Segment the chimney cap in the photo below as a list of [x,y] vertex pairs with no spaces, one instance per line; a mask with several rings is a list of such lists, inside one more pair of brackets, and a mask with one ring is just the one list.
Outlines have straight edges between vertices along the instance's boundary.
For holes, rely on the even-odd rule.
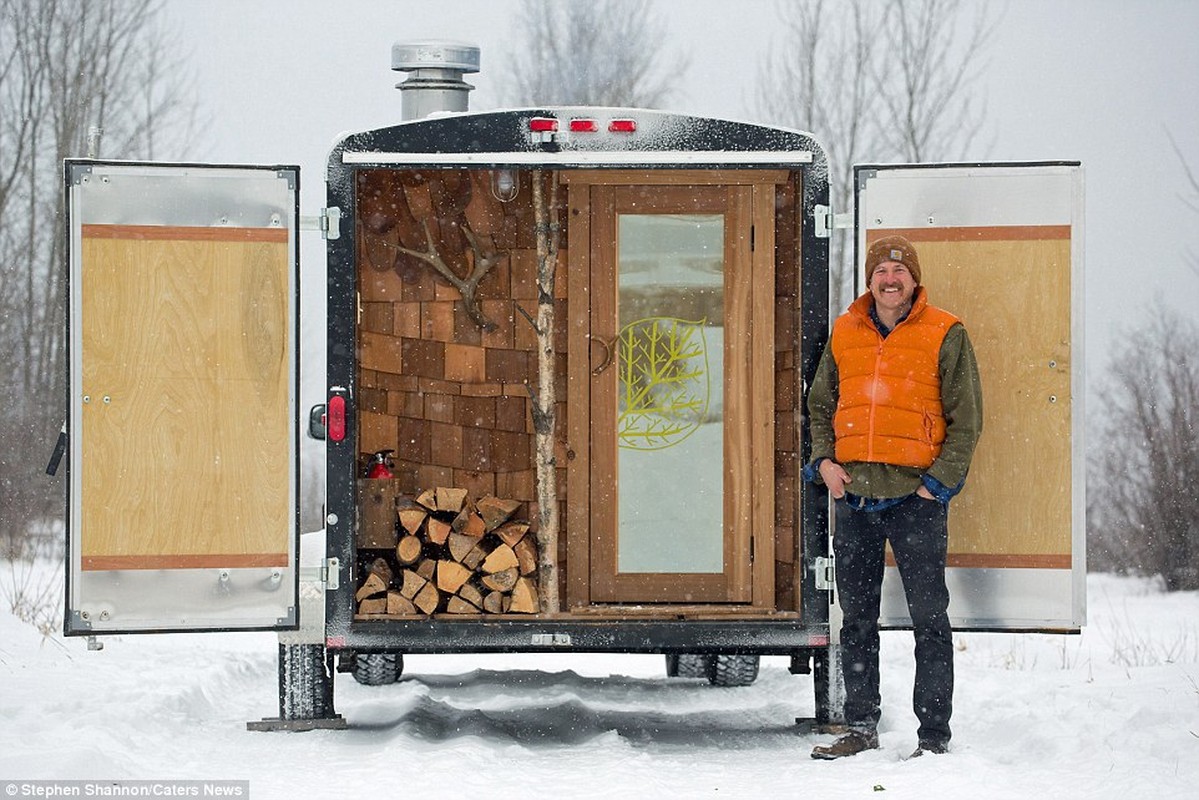
[[392,70],[405,72],[423,69],[444,69],[470,73],[478,72],[480,67],[480,47],[469,43],[441,40],[425,40],[412,42],[396,42],[392,48]]

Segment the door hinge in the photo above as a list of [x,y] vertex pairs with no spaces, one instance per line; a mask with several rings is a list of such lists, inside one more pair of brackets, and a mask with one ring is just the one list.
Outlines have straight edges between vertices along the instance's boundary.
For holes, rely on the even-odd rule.
[[814,234],[816,238],[829,238],[832,230],[852,228],[853,224],[852,214],[847,213],[833,214],[831,206],[816,204],[813,209],[814,225]]
[[815,585],[818,590],[832,591],[835,587],[835,559],[830,557],[816,557],[814,560]]
[[339,207],[322,208],[317,216],[300,216],[300,229],[305,230],[319,230],[323,239],[330,240],[338,239],[340,235],[340,229],[341,211]]
[[335,556],[327,559],[323,562],[322,569],[322,582],[325,583],[327,592],[339,589],[340,585],[340,561]]
[[327,590],[334,590],[339,588],[340,582],[340,560],[334,557],[321,561],[318,566],[299,567],[299,581],[319,584]]

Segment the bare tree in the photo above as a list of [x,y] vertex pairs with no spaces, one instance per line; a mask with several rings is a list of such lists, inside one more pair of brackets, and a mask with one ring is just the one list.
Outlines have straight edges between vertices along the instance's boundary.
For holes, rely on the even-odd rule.
[[[853,164],[861,162],[952,160],[964,156],[983,124],[984,114],[971,89],[992,26],[985,12],[976,8],[970,20],[960,0],[849,0],[845,3],[822,0],[788,0],[779,4],[780,32],[760,66],[755,113],[765,120],[813,132],[826,149],[832,169],[829,177],[832,208],[847,211],[853,203]],[[843,246],[840,256],[842,280],[833,282],[831,302],[836,310],[846,305],[852,279],[851,246]]]
[[1194,491],[1199,482],[1199,356],[1199,324],[1165,307],[1156,309],[1148,322],[1130,334],[1114,353],[1109,376],[1100,393],[1103,422],[1089,473],[1088,506],[1089,557],[1091,568],[1162,576],[1167,590],[1199,590],[1199,495]]
[[65,265],[61,180],[62,159],[86,154],[89,128],[104,130],[104,155],[123,158],[162,157],[161,149],[183,143],[193,130],[194,110],[189,79],[160,27],[162,0],[0,0],[0,217],[6,221],[0,230],[0,367],[4,387],[0,400],[8,415],[6,442],[0,457],[0,527],[11,550],[18,546],[35,520],[60,518],[63,506],[61,479],[49,479],[43,471],[65,413]]
[[517,26],[520,46],[509,61],[506,100],[515,105],[577,105],[659,107],[670,98],[672,84],[686,65],[685,59],[664,63],[660,44],[666,37],[665,24],[651,13],[647,0],[523,0]]
[[[1190,193],[1183,195],[1182,200],[1187,207],[1194,211],[1199,212],[1199,180],[1178,144],[1173,135],[1167,131],[1167,135],[1183,169]],[[1199,256],[1189,246],[1184,255],[1185,261],[1193,273],[1199,276]]]

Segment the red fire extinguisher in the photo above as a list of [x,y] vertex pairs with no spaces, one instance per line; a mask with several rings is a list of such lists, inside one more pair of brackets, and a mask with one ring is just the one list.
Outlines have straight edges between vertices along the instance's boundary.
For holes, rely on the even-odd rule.
[[391,456],[394,452],[392,449],[378,451],[373,453],[370,459],[367,471],[367,479],[389,479],[393,478],[392,468],[393,464]]

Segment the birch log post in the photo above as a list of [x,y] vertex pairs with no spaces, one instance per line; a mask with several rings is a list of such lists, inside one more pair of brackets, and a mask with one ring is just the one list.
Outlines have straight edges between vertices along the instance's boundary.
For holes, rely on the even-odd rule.
[[554,338],[555,324],[555,277],[560,238],[560,226],[556,217],[558,192],[557,175],[549,173],[550,191],[549,203],[545,197],[545,173],[538,169],[533,175],[532,186],[538,262],[537,276],[538,298],[536,319],[533,323],[537,338],[538,360],[538,386],[536,391],[529,387],[536,448],[536,490],[538,506],[538,583],[542,612],[552,614],[559,611],[557,562],[560,519],[557,486],[557,466],[555,453],[556,401]]

